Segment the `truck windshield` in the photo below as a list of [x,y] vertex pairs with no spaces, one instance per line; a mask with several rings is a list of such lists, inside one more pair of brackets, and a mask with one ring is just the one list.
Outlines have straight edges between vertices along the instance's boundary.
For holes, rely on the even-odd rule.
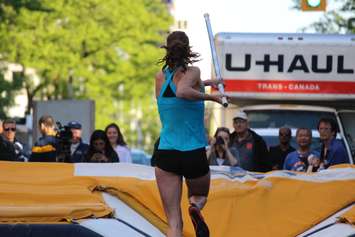
[[249,122],[249,126],[253,128],[277,128],[284,127],[295,128],[306,127],[312,130],[317,130],[317,126],[319,119],[325,117],[334,119],[336,122],[336,118],[334,113],[321,111],[312,111],[290,110],[276,110],[255,110],[251,111],[245,110],[248,115]]
[[340,111],[339,114],[342,121],[343,126],[345,135],[346,138],[350,147],[353,159],[354,161],[355,159],[355,123],[354,125],[355,117],[355,111]]
[[[264,140],[265,141],[268,148],[272,146],[276,146],[280,144],[278,134],[275,134],[275,136],[268,135],[262,136]],[[312,140],[311,149],[319,151],[321,146],[319,137],[314,138],[313,136]],[[295,136],[293,136],[290,142],[290,144],[293,148],[297,148],[298,146],[296,142],[296,140]]]

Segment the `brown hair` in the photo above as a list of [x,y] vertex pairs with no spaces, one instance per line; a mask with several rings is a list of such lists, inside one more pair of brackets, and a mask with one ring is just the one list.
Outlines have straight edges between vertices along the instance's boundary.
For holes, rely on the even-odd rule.
[[42,116],[41,116],[38,122],[39,126],[41,126],[41,124],[44,124],[45,127],[53,127],[55,126],[55,122],[53,117],[49,115],[44,115]]
[[184,73],[187,69],[187,65],[199,61],[197,58],[200,56],[198,53],[192,52],[189,44],[189,40],[187,35],[182,31],[175,31],[170,33],[167,39],[167,44],[161,47],[166,49],[166,55],[161,59],[160,59],[158,63],[164,63],[163,68],[169,67],[170,69],[174,69],[178,67],[182,67]]
[[118,134],[117,141],[116,140],[117,145],[126,146],[127,146],[127,144],[124,139],[123,135],[120,130],[119,126],[115,123],[110,123],[112,124],[107,125],[105,129],[105,133],[107,134],[109,128],[113,128],[116,129],[116,130]]
[[218,127],[215,132],[214,137],[216,138],[218,133],[222,131],[226,133],[230,136],[230,130],[226,127]]
[[16,121],[13,119],[5,119],[2,123],[2,127],[5,128],[4,126],[7,124],[15,124],[16,126]]
[[335,133],[339,131],[338,128],[337,124],[334,119],[330,118],[321,118],[318,123],[317,125],[317,129],[319,130],[319,126],[321,123],[325,123],[330,125],[331,129],[331,132],[335,132]]

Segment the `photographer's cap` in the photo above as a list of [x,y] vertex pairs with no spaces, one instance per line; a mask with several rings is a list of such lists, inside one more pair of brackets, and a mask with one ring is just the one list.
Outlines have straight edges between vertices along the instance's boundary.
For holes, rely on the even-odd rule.
[[70,121],[67,125],[69,128],[74,129],[81,129],[82,127],[82,125],[77,121]]
[[247,122],[248,118],[248,117],[246,113],[242,111],[238,111],[234,116],[233,120],[238,119],[238,118],[241,119],[246,120]]

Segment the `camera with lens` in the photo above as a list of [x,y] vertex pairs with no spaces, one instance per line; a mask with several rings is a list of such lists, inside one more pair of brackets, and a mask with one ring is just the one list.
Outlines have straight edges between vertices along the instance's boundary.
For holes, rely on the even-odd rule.
[[91,158],[90,161],[90,162],[95,163],[107,163],[108,161],[107,157],[103,154],[99,153],[94,153]]
[[56,136],[57,142],[57,161],[60,162],[70,162],[70,158],[71,154],[70,150],[72,138],[72,135],[71,128],[67,126],[63,126],[59,121],[56,122],[57,126],[57,132]]
[[214,144],[219,145],[224,145],[225,143],[224,139],[220,136],[217,136],[216,141],[216,143]]

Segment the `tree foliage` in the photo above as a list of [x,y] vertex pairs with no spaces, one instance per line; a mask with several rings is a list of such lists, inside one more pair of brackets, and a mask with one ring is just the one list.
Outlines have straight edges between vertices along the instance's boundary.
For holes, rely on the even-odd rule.
[[[350,18],[355,18],[355,0],[328,0],[327,3],[328,6],[335,6],[335,8],[326,11],[323,17],[317,22],[315,22],[305,29],[304,30],[308,28],[320,33],[355,33],[355,28],[350,28],[348,23]],[[295,9],[300,9],[300,0],[293,0]]]
[[14,106],[14,98],[18,91],[21,87],[22,85],[20,76],[19,78],[15,73],[14,77],[10,80],[5,79],[4,73],[5,72],[0,69],[0,118],[4,119],[5,118],[7,117],[7,111],[13,104]]
[[[171,19],[166,6],[159,0],[41,0],[0,0],[0,60],[15,63],[23,66],[22,85],[26,89],[29,102],[27,113],[31,108],[33,99],[45,100],[74,98],[81,99],[93,99],[96,103],[96,126],[101,129],[110,122],[117,122],[127,134],[129,141],[133,142],[137,140],[134,123],[141,119],[143,133],[155,137],[158,131],[157,119],[153,93],[153,82],[154,74],[158,69],[156,63],[163,53],[159,48],[162,43],[171,23]],[[34,68],[41,81],[36,82],[25,73],[28,68]],[[128,134],[131,129],[132,133]]]

